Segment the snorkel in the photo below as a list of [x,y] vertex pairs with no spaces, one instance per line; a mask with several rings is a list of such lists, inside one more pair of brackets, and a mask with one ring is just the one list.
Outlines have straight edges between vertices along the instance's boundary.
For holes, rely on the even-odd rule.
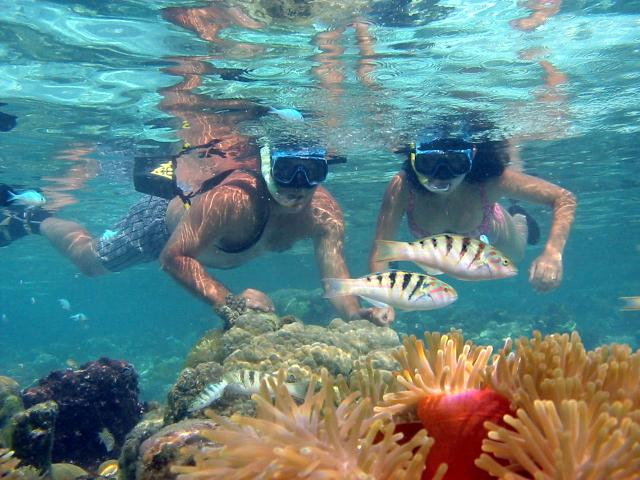
[[278,191],[278,187],[275,182],[271,174],[271,155],[269,145],[265,144],[260,150],[261,168],[261,172],[267,186],[269,192],[272,197],[279,204],[286,207],[293,207],[297,201],[296,199],[289,198]]

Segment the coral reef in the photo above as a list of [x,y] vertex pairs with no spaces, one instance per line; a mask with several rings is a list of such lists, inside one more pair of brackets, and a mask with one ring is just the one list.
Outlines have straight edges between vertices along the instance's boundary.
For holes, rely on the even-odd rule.
[[222,329],[213,329],[206,332],[205,333],[187,355],[185,362],[185,367],[192,368],[201,363],[210,362],[222,363],[224,358],[223,345],[223,333]]
[[[52,457],[54,462],[70,462],[93,468],[101,461],[113,457],[124,440],[125,435],[134,427],[141,417],[143,408],[138,399],[138,376],[131,365],[123,361],[102,358],[96,361],[86,363],[76,370],[55,371],[39,381],[37,386],[28,389],[23,392],[23,401],[26,407],[31,407],[45,401],[55,401],[58,407],[58,414],[55,423]],[[113,436],[114,450],[109,452],[103,438]]]
[[127,477],[139,480],[170,480],[176,477],[170,470],[172,466],[193,464],[193,458],[190,452],[191,448],[196,451],[214,446],[208,435],[217,428],[216,422],[205,419],[188,419],[163,428],[142,443],[139,449],[139,459],[134,477]]
[[38,480],[42,478],[38,473],[37,470],[31,467],[18,467],[20,460],[13,456],[14,452],[0,447],[0,477],[4,480]]
[[136,480],[136,472],[140,459],[139,454],[139,450],[142,443],[161,429],[164,424],[163,417],[163,413],[159,408],[150,412],[146,413],[144,419],[136,425],[132,431],[128,434],[122,447],[119,459],[119,480]]
[[220,426],[203,434],[221,447],[189,448],[196,465],[173,467],[181,479],[212,478],[247,479],[257,477],[268,479],[301,477],[312,478],[425,479],[500,478],[506,480],[547,479],[570,480],[639,479],[640,473],[640,352],[632,352],[628,346],[613,344],[586,351],[578,334],[536,334],[530,339],[508,340],[500,352],[465,341],[460,331],[448,334],[426,333],[423,341],[412,336],[405,338],[395,357],[401,367],[391,385],[368,359],[367,368],[354,370],[348,382],[339,375],[336,381],[324,369],[319,390],[313,375],[304,402],[298,406],[282,382],[287,372],[263,380],[261,392],[252,396],[257,405],[256,418],[239,415],[227,419],[209,409],[208,413]]
[[272,373],[283,367],[287,368],[289,375],[299,381],[308,379],[313,373],[325,368],[333,375],[347,375],[351,372],[356,361],[366,362],[366,358],[373,357],[376,368],[392,371],[399,366],[390,353],[400,344],[398,334],[390,328],[374,328],[370,322],[363,320],[345,322],[336,318],[326,327],[314,325],[306,325],[298,321],[278,326],[278,322],[273,322],[274,328],[266,331],[255,328],[262,324],[258,315],[245,315],[239,319],[237,325],[224,334],[225,351],[229,352],[224,361],[225,370],[238,369],[254,370]]
[[19,385],[16,381],[8,377],[0,376],[0,448],[4,446],[9,446],[9,442],[12,435],[13,425],[11,421],[12,417],[23,409]]
[[12,420],[15,425],[12,435],[11,445],[13,449],[23,462],[34,467],[43,472],[49,469],[52,459],[52,449],[54,441],[54,430],[59,411],[57,403],[53,401],[46,401],[37,404],[15,415]]
[[306,324],[312,323],[326,325],[335,315],[335,311],[331,304],[323,295],[322,289],[307,290],[295,289],[283,289],[272,293],[270,296],[276,307],[276,311],[280,312],[283,316],[290,315],[299,318]]
[[[423,430],[401,445],[388,415],[374,416],[371,399],[362,397],[357,391],[339,401],[331,378],[323,369],[321,389],[315,393],[315,378],[311,381],[305,400],[301,405],[297,405],[284,385],[273,380],[265,380],[265,391],[253,397],[257,405],[257,418],[235,415],[229,420],[212,413],[211,417],[219,424],[218,428],[204,433],[205,437],[225,448],[192,449],[196,466],[176,466],[171,469],[180,474],[178,479],[185,480],[200,478],[232,478],[236,480],[262,478],[322,478],[327,480],[392,478],[400,480],[417,478],[424,467],[424,460],[434,442]],[[445,469],[441,469],[435,479],[441,478]]]
[[[400,344],[397,333],[391,329],[374,327],[369,321],[355,321],[347,323],[335,318],[327,327],[306,325],[292,317],[280,318],[272,314],[249,312],[239,317],[234,326],[223,334],[220,341],[209,341],[209,335],[196,346],[197,354],[190,358],[223,358],[223,365],[213,362],[199,363],[193,368],[185,368],[169,393],[165,422],[170,423],[195,415],[188,410],[195,398],[210,384],[220,382],[224,373],[243,371],[263,372],[271,374],[283,367],[287,369],[289,382],[307,382],[313,374],[324,368],[332,375],[349,376],[357,363],[365,364],[369,359],[377,369],[387,373],[387,378],[399,365],[391,354]],[[216,403],[216,411],[222,415],[230,415],[236,411],[251,416],[255,411],[253,402],[246,396],[225,393],[221,400]],[[207,352],[206,347],[214,348],[214,352]]]
[[180,374],[175,384],[168,393],[168,403],[165,414],[165,424],[171,424],[188,417],[192,402],[209,384],[219,382],[223,374],[223,369],[220,364],[212,362],[208,362],[197,365],[193,368],[186,368]]

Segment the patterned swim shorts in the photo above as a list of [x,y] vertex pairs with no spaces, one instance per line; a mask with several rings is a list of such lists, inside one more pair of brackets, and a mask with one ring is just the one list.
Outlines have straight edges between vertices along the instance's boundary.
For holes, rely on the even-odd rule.
[[170,235],[165,220],[169,200],[152,196],[146,196],[131,207],[126,216],[119,221],[112,230],[107,230],[96,243],[96,251],[103,264],[108,270],[115,272],[123,270],[133,265],[157,260]]

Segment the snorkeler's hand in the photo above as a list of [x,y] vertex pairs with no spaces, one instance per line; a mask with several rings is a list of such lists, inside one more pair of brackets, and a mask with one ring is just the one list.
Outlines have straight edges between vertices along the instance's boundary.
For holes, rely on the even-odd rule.
[[558,253],[544,253],[532,262],[529,271],[529,280],[537,291],[544,292],[557,288],[561,283],[563,274],[562,255]]
[[300,122],[304,121],[302,113],[297,110],[292,108],[288,108],[278,109],[271,107],[268,112],[278,116],[286,121],[293,122]]
[[238,295],[238,296],[246,301],[246,308],[259,311],[266,312],[275,312],[275,307],[271,299],[264,293],[258,290],[252,289],[247,289]]
[[395,310],[391,307],[385,307],[383,308],[376,307],[372,308],[361,308],[358,313],[358,316],[363,319],[365,319],[376,325],[381,326],[390,326],[395,318]]

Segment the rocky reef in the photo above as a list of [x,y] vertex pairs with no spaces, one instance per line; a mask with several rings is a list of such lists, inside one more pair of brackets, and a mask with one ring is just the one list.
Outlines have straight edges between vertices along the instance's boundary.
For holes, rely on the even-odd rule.
[[[289,382],[307,382],[312,375],[324,368],[333,375],[349,376],[357,363],[365,364],[370,360],[375,368],[390,373],[399,366],[392,356],[392,351],[401,344],[398,335],[392,328],[377,328],[367,321],[362,320],[347,322],[335,318],[327,327],[306,324],[292,316],[279,317],[274,314],[249,312],[239,317],[232,328],[223,333],[219,333],[216,341],[212,341],[211,334],[205,335],[188,356],[190,366],[182,371],[176,383],[169,393],[165,422],[170,423],[192,416],[202,415],[202,412],[189,412],[189,407],[207,385],[220,382],[224,373],[231,371],[248,371],[272,374],[286,367]],[[216,405],[216,409],[226,415],[239,411],[250,413],[253,405],[247,395],[225,395]],[[212,348],[209,355],[204,354],[206,347]],[[221,364],[210,359],[222,359]],[[195,363],[198,358],[205,361]]]
[[[400,338],[395,330],[362,321],[345,322],[336,318],[324,326],[304,323],[300,318],[247,311],[239,316],[228,330],[210,330],[195,344],[168,395],[166,405],[142,414],[135,373],[127,363],[104,359],[81,366],[79,379],[70,372],[54,372],[21,395],[26,409],[16,402],[16,385],[8,381],[0,391],[0,413],[18,408],[11,421],[16,458],[19,432],[41,431],[40,442],[31,444],[45,452],[49,437],[54,461],[71,460],[94,466],[108,455],[98,433],[105,428],[115,437],[110,456],[120,453],[118,478],[122,480],[214,478],[291,478],[321,470],[327,479],[359,478],[386,479],[525,478],[575,478],[559,475],[593,463],[598,480],[639,471],[640,459],[640,354],[619,343],[586,350],[578,333],[544,335],[538,332],[495,348],[495,343],[466,339],[459,330]],[[68,456],[71,431],[80,427],[87,445],[75,444],[83,459]],[[606,423],[597,439],[585,445],[574,442],[602,423]],[[573,439],[561,453],[553,446],[562,439],[554,433],[566,430]],[[22,459],[44,471],[41,453],[32,458],[23,448]],[[76,403],[76,412],[93,416],[84,423],[69,414],[71,406]],[[603,449],[616,453],[616,461],[608,462],[597,455]],[[107,419],[103,414],[114,410],[118,403],[121,417]],[[496,325],[511,325],[508,318],[498,315],[493,320]],[[542,452],[545,457],[544,464],[526,460]],[[75,402],[60,392],[72,392],[83,400]],[[122,395],[117,403],[103,388]],[[538,448],[527,439],[545,437]],[[93,398],[94,410],[84,403]],[[55,433],[47,426],[55,422]]]
[[[141,418],[143,407],[138,398],[138,377],[132,365],[124,361],[102,358],[98,360],[84,364],[78,368],[52,372],[38,382],[37,386],[26,389],[21,396],[26,408],[25,415],[31,411],[30,418],[34,418],[34,411],[42,410],[47,405],[52,405],[46,412],[55,411],[46,417],[55,421],[51,446],[50,444],[52,462],[70,462],[93,468],[102,461],[116,455],[126,436]],[[47,430],[42,427],[35,427],[30,431],[26,425],[23,433],[25,437],[21,442],[27,444],[35,439],[36,431]],[[40,468],[46,468],[39,459],[29,459],[29,463],[33,464]],[[35,418],[41,424],[45,416],[41,411]],[[18,450],[16,443],[18,439],[15,432],[13,438],[13,449]],[[27,417],[23,422],[28,426],[30,421]]]

